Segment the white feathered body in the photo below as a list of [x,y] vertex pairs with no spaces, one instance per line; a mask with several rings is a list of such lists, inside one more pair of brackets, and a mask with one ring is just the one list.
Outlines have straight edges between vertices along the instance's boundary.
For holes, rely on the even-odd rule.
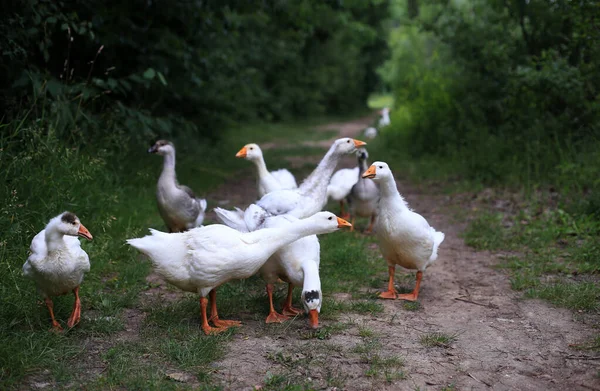
[[349,198],[349,203],[352,215],[356,215],[362,217],[370,217],[377,214],[379,203],[380,194],[379,193],[379,188],[376,183],[371,180],[365,179],[360,179],[352,188]]
[[[282,247],[274,253],[260,269],[259,274],[268,283],[275,283],[278,278],[295,286],[303,286],[303,292],[317,291],[320,299],[314,301],[316,308],[320,309],[322,298],[319,272],[320,256],[320,245],[317,235],[309,235]],[[246,213],[238,208],[234,211],[230,211],[220,208],[215,208],[216,215],[226,225],[242,232],[248,232],[248,226],[260,228],[268,228],[281,229],[300,220],[290,215],[265,216],[263,210],[252,203],[248,208]],[[302,300],[309,310],[312,303],[307,303]],[[244,218],[250,218],[254,221],[245,221]]]
[[33,238],[30,248],[31,253],[23,267],[23,274],[34,280],[39,291],[44,298],[61,295],[68,293],[81,284],[85,273],[90,270],[90,264],[88,254],[83,250],[77,237],[67,235],[60,237],[53,238],[52,249],[48,250],[46,239],[46,230],[44,229]]
[[150,229],[151,235],[141,238],[126,240],[129,244],[149,256],[157,273],[168,282],[185,291],[198,292],[204,297],[210,290],[230,280],[247,278],[255,274],[273,253],[283,246],[306,235],[299,233],[301,223],[287,229],[264,228],[253,232],[241,232],[220,224],[215,224],[193,229],[185,232],[169,234]]
[[437,251],[439,246],[444,239],[444,234],[435,230],[422,216],[410,210],[400,195],[382,195],[379,205],[378,217],[375,224],[377,236],[382,254],[387,261],[389,265],[398,265],[408,269],[423,271],[437,259]]
[[335,201],[339,201],[343,200],[347,197],[351,190],[353,186],[357,183],[358,179],[359,171],[359,167],[342,169],[335,172],[331,178],[329,185],[327,187],[327,196]]
[[[295,241],[281,248],[273,254],[260,270],[260,273],[267,283],[274,283],[279,278],[296,286],[303,286],[305,277],[303,266],[305,262],[313,262],[316,266],[318,280],[318,268],[320,260],[320,245],[317,235],[310,235]],[[294,223],[296,219],[289,216],[283,215],[279,216],[269,217],[265,222],[265,227],[272,228],[279,228]]]

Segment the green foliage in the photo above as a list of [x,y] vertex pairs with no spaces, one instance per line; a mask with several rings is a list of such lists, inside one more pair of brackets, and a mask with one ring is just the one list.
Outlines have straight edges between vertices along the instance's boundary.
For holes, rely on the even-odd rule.
[[[291,2],[268,1],[260,3],[179,1],[168,3],[136,1],[126,3],[85,1],[79,2],[28,0],[7,6],[0,18],[0,57],[2,66],[0,74],[1,108],[7,118],[12,119],[22,110],[32,108],[34,118],[40,116],[48,107],[39,103],[48,99],[53,102],[50,108],[56,116],[55,129],[61,139],[90,143],[109,133],[124,132],[134,139],[147,141],[151,137],[201,136],[217,138],[222,127],[244,119],[274,119],[331,112],[343,112],[363,106],[368,94],[379,83],[374,70],[386,54],[384,26],[388,3],[384,0],[358,1],[335,4],[313,1]],[[92,126],[109,118],[108,126]]]
[[542,298],[560,306],[578,310],[597,311],[600,307],[600,290],[597,283],[597,276],[600,271],[600,247],[597,242],[600,232],[600,223],[593,216],[571,212],[561,209],[547,209],[548,200],[541,196],[538,200],[529,203],[528,208],[513,216],[482,213],[471,223],[465,233],[465,241],[470,245],[479,249],[495,250],[502,249],[515,251],[517,255],[512,255],[505,258],[502,266],[510,271],[510,281],[513,289],[524,291],[527,297]]
[[[485,1],[481,0],[450,1],[436,0],[407,1],[398,0],[393,3],[394,18],[399,22],[390,35],[391,58],[379,71],[392,88],[397,108],[392,111],[392,124],[383,134],[387,144],[404,151],[414,159],[435,159],[438,166],[450,166],[467,178],[488,183],[515,181],[528,185],[541,181],[550,181],[568,190],[582,193],[599,186],[600,163],[597,152],[600,142],[599,70],[600,50],[595,43],[600,37],[593,21],[600,11],[593,1],[576,2],[540,0]],[[409,5],[418,3],[418,12],[409,13]],[[597,203],[590,208],[597,210]]]

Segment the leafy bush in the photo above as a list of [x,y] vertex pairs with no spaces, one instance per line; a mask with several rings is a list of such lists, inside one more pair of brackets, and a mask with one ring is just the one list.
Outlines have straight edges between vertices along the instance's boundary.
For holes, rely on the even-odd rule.
[[[391,33],[390,44],[392,57],[379,71],[392,87],[397,108],[392,114],[392,125],[385,134],[393,144],[418,158],[431,156],[447,164],[458,165],[465,177],[489,183],[516,181],[529,185],[541,181],[551,181],[570,190],[585,192],[597,187],[600,168],[597,152],[600,142],[599,70],[600,52],[597,42],[600,34],[593,22],[599,11],[592,1],[575,2],[540,0],[487,1],[473,0],[450,2],[440,0],[412,1],[398,0],[393,8],[398,25]],[[409,4],[418,4],[418,13],[409,14]]]
[[[32,117],[44,116],[42,100],[61,100],[61,104],[53,108],[58,116],[55,129],[59,137],[70,139],[77,132],[76,142],[90,141],[118,128],[134,138],[145,140],[156,135],[217,137],[221,128],[241,119],[274,119],[348,110],[363,106],[367,95],[377,82],[373,69],[382,60],[386,51],[383,21],[388,3],[384,0],[326,3],[315,1],[289,2],[269,1],[256,4],[233,1],[217,2],[178,1],[169,3],[138,1],[124,3],[85,1],[77,2],[28,0],[23,3],[7,5],[0,20],[0,40],[2,67],[0,74],[0,107],[9,121],[33,106]],[[110,116],[108,127],[89,126],[90,121],[101,121]]]

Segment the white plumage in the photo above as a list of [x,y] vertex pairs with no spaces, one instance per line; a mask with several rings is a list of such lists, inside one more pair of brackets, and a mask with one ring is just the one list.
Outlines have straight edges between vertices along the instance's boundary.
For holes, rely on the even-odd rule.
[[[337,217],[330,212],[322,212],[303,220],[298,220],[284,227],[259,229],[253,232],[241,232],[223,225],[218,224],[196,228],[186,232],[169,234],[150,229],[151,235],[140,238],[126,240],[129,244],[149,257],[156,272],[168,282],[185,291],[196,292],[201,295],[202,317],[202,327],[205,333],[217,332],[234,325],[239,325],[239,322],[220,320],[216,310],[216,297],[215,288],[230,280],[247,278],[255,274],[273,253],[282,247],[305,236],[332,232],[338,229]],[[217,330],[209,326],[206,311],[208,301],[205,297],[211,294],[211,319]]]
[[75,215],[69,212],[65,212],[50,220],[46,227],[33,238],[30,248],[30,254],[23,267],[23,274],[34,281],[39,292],[43,297],[49,310],[54,328],[60,330],[62,326],[55,320],[51,297],[73,292],[75,296],[75,302],[73,312],[68,322],[68,327],[72,327],[80,321],[80,301],[78,293],[79,286],[83,280],[84,274],[90,270],[89,258],[86,252],[82,249],[77,236],[81,236],[91,240],[92,236]]
[[[407,204],[398,191],[393,175],[387,164],[383,162],[374,162],[363,175],[363,177],[372,179],[380,184],[381,195],[377,220],[375,226],[380,249],[389,266],[389,277],[388,290],[379,295],[383,298],[398,298],[412,301],[417,300],[423,271],[437,259],[439,246],[444,239],[444,234],[435,230],[422,216],[409,209]],[[417,282],[413,293],[398,295],[395,290],[393,281],[396,264],[408,269],[417,270]]]
[[[316,328],[318,324],[318,316],[322,302],[322,296],[319,273],[320,253],[319,241],[316,235],[309,235],[277,250],[258,271],[267,284],[267,291],[270,310],[265,323],[279,322],[287,320],[288,316],[294,316],[301,312],[292,307],[292,291],[294,286],[302,286],[302,303],[308,315],[311,327]],[[261,213],[261,209],[254,205],[250,205],[247,210],[257,213],[247,213],[254,221],[248,223],[248,225],[269,228],[279,228],[296,223],[298,219],[289,215],[272,216],[268,217]],[[218,218],[227,225],[237,230],[248,232],[247,223],[244,221],[245,213],[238,208],[234,211],[230,211],[220,208],[214,208]],[[272,294],[273,285],[279,279],[288,282],[288,294],[282,310],[283,316],[274,310]],[[338,226],[349,225],[345,220],[338,219]]]
[[295,178],[292,173],[285,169],[281,169],[269,172],[267,169],[261,149],[257,144],[252,143],[244,146],[235,156],[239,158],[244,158],[255,164],[257,171],[257,184],[259,197],[276,190],[289,189],[293,189],[297,188],[297,184]]
[[335,141],[323,158],[317,167],[302,183],[297,189],[289,190],[279,190],[271,192],[262,197],[256,204],[263,209],[270,215],[274,215],[289,214],[298,218],[304,218],[312,215],[321,210],[325,205],[327,201],[327,186],[336,167],[340,158],[345,154],[353,153],[357,148],[367,144],[361,141],[348,138],[343,138]]

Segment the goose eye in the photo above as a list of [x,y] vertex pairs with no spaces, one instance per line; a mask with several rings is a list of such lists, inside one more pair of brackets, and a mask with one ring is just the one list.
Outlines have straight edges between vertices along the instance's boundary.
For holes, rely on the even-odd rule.
[[379,169],[383,169],[383,166],[379,166]]
[[328,219],[328,220],[332,220],[332,219],[331,215]]
[[347,140],[347,143],[350,143],[350,140]]
[[251,147],[248,149],[252,150],[255,148]]

